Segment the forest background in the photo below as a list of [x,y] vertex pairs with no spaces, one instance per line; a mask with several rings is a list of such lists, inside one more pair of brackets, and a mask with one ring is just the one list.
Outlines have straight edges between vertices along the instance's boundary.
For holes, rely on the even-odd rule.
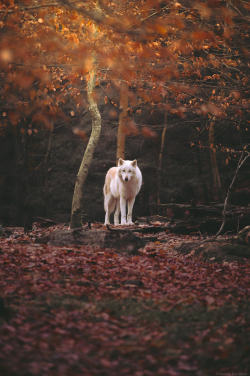
[[[83,217],[88,221],[104,221],[102,187],[107,169],[115,164],[118,156],[137,160],[142,171],[144,184],[135,206],[136,216],[156,214],[173,215],[166,203],[187,203],[194,205],[223,202],[240,156],[249,151],[248,96],[248,17],[249,4],[245,1],[119,1],[8,1],[0,3],[0,55],[1,77],[0,102],[1,208],[0,219],[3,225],[18,224],[24,225],[41,217],[61,222],[69,222],[74,186],[78,170],[90,136],[93,119],[89,107],[87,84],[91,75],[95,74],[92,97],[101,114],[101,135],[92,160],[83,192]],[[241,169],[231,198],[233,204],[245,206],[249,203],[249,161]]]

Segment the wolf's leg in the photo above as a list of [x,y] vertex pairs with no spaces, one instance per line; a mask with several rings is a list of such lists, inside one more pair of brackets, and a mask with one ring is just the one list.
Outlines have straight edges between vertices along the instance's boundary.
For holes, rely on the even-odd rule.
[[109,194],[105,196],[104,208],[106,212],[105,216],[105,220],[104,224],[110,224],[110,214],[114,211],[115,207],[115,203],[116,201],[112,195]]
[[128,225],[133,225],[132,218],[132,213],[135,200],[135,198],[132,198],[128,200],[128,207],[127,222]]
[[104,223],[105,225],[110,224],[110,218],[109,203],[108,198],[106,195],[104,204],[105,214],[105,221]]
[[116,201],[116,209],[114,215],[114,223],[115,225],[119,225],[119,221],[120,207],[120,201],[118,198]]
[[121,219],[121,225],[126,225],[126,199],[122,197],[120,197],[120,203]]
[[104,225],[110,224],[109,215],[108,210],[105,215],[105,220]]

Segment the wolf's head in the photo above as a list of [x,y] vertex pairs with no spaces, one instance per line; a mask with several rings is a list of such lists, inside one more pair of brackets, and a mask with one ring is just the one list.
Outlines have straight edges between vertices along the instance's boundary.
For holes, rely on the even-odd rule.
[[136,174],[137,160],[129,161],[131,160],[124,160],[120,158],[119,157],[118,163],[119,173],[119,177],[122,181],[127,182],[129,182]]

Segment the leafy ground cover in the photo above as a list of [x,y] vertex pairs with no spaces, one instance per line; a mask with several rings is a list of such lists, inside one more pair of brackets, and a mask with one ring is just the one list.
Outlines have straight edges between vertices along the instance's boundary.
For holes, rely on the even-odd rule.
[[21,229],[1,238],[0,245],[0,375],[13,376],[62,376],[171,375],[249,375],[249,341],[249,261],[245,259],[219,262],[203,259],[192,254],[185,255],[177,252],[176,247],[185,239],[195,240],[196,237],[176,235],[170,233],[160,234],[157,241],[149,243],[135,255],[87,246],[65,246],[61,247],[37,243],[36,239],[49,231],[38,228],[25,235]]

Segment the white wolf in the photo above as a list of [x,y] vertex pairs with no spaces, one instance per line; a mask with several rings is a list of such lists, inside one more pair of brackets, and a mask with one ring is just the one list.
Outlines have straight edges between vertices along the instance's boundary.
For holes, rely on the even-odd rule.
[[[118,167],[113,167],[109,169],[106,175],[105,182],[103,189],[104,197],[104,208],[106,213],[105,218],[105,225],[110,223],[110,214],[114,212],[114,224],[119,226],[119,215],[121,211],[121,225],[132,225],[132,213],[136,195],[139,193],[142,183],[142,175],[136,160],[131,161],[129,160],[124,160],[120,158],[118,162]],[[128,205],[128,210],[125,209]]]

